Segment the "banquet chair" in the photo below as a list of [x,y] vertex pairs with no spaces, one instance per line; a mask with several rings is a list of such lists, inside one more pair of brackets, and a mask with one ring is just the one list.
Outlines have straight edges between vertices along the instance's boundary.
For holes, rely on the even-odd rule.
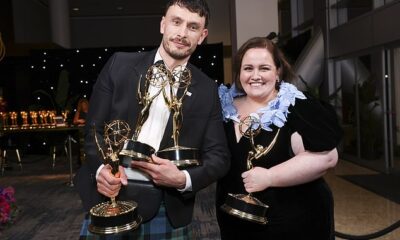
[[70,150],[68,149],[69,141],[69,139],[71,143],[79,143],[70,135],[66,136],[66,140],[64,135],[62,138],[58,137],[59,138],[54,140],[55,143],[57,143],[51,146],[52,164],[53,170],[55,167],[56,160],[57,154],[57,148],[62,148],[68,161],[72,161],[72,159],[68,159],[73,156],[68,156],[73,153],[69,151],[72,151],[72,149]]
[[57,147],[62,147],[65,153],[65,155],[68,159],[68,153],[67,144],[65,142],[61,145],[53,145],[51,148],[52,162],[52,166],[53,170],[55,168],[57,153]]
[[7,154],[10,150],[11,151],[15,152],[17,158],[18,164],[22,172],[22,164],[20,152],[18,146],[9,138],[4,139],[5,137],[3,136],[0,142],[1,142],[0,148],[1,150],[0,163],[0,167],[1,173],[3,176],[7,161]]

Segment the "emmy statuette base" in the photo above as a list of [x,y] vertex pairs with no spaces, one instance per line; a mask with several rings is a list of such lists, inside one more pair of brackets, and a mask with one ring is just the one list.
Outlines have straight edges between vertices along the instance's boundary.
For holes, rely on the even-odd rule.
[[124,225],[111,227],[97,227],[91,224],[89,225],[88,230],[92,233],[96,234],[101,235],[115,234],[124,232],[132,230],[134,230],[139,226],[141,221],[142,221],[141,216],[138,220]]
[[222,210],[229,214],[242,219],[256,223],[264,225],[268,223],[267,217],[265,217],[268,206],[264,204],[255,198],[248,195],[240,194],[233,194],[229,193],[225,202],[221,207]]
[[150,145],[129,139],[124,142],[124,145],[122,149],[119,153],[120,156],[126,156],[131,158],[131,160],[136,160],[141,161],[152,162],[151,155],[155,153],[155,149],[152,147]]
[[198,150],[194,148],[190,148],[186,147],[176,146],[177,147],[173,147],[161,150],[156,153],[157,156],[161,158],[168,159],[173,163],[179,168],[185,168],[189,167],[198,166],[202,164],[199,160],[199,154]]
[[124,232],[134,230],[138,228],[142,221],[142,217],[137,213],[137,203],[130,201],[117,201],[116,206],[112,206],[112,202],[104,202],[97,205],[93,207],[90,211],[91,224],[89,225],[88,229],[91,233],[101,235],[115,234]]

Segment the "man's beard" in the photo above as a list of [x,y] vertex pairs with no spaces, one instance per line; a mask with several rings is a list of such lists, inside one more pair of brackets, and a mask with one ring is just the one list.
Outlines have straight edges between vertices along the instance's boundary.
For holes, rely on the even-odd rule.
[[[180,60],[184,59],[191,55],[194,52],[195,48],[189,46],[189,48],[188,50],[180,51],[179,49],[175,50],[172,50],[169,44],[170,43],[167,39],[166,41],[163,41],[163,46],[165,50],[172,58]],[[184,41],[184,43],[188,43],[186,42]],[[171,42],[173,41],[172,39]]]

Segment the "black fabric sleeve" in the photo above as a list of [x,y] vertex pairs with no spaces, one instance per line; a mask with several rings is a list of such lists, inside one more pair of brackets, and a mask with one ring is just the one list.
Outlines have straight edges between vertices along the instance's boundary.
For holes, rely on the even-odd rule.
[[328,103],[321,101],[306,93],[304,93],[308,99],[296,99],[295,105],[289,108],[288,123],[293,132],[298,132],[302,137],[303,143],[306,150],[316,152],[332,150],[338,145],[341,140],[343,134],[343,130],[339,124],[335,109]]
[[113,86],[111,74],[110,74],[113,68],[118,54],[114,53],[109,59],[101,71],[95,84],[92,92],[85,128],[85,150],[86,158],[90,171],[95,174],[100,165],[104,162],[98,150],[94,135],[96,134],[101,146],[103,143],[104,124],[109,121],[111,107],[113,94]]

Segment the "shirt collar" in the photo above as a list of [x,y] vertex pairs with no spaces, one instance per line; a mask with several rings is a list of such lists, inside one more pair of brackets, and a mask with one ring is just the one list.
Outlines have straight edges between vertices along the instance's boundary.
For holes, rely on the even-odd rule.
[[[163,61],[164,61],[161,56],[158,48],[156,55],[155,54],[155,58],[153,63],[155,63],[160,60]],[[187,66],[187,62],[186,62],[181,66],[185,68]],[[168,69],[168,66],[167,67]]]

